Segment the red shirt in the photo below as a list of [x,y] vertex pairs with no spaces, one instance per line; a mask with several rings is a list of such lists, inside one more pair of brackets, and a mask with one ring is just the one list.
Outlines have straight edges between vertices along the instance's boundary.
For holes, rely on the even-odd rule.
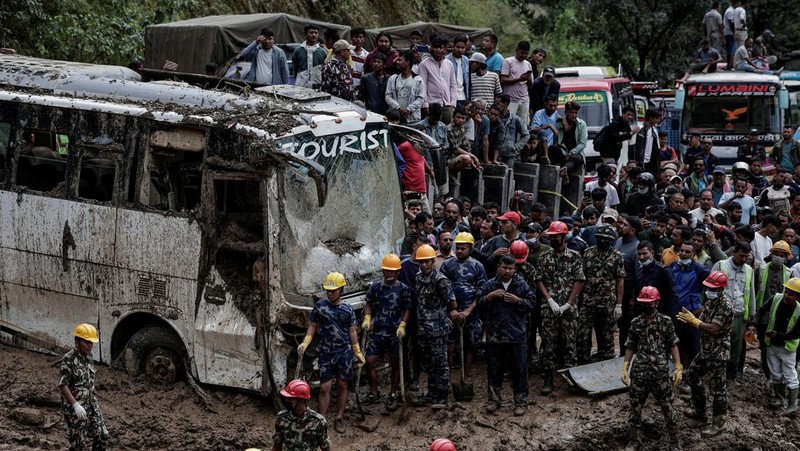
[[398,146],[399,151],[407,165],[402,177],[403,191],[410,191],[426,193],[427,191],[425,176],[425,160],[423,156],[416,152],[413,146],[410,142],[406,141]]

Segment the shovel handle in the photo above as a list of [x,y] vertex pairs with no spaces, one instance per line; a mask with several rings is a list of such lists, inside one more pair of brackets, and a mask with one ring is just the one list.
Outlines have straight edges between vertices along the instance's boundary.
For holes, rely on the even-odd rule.
[[300,373],[303,359],[304,353],[298,352],[298,357],[295,371],[295,375],[294,379],[300,379]]
[[404,377],[404,372],[403,353],[404,355],[403,347],[404,337],[400,337],[399,342],[399,374],[401,397],[403,402],[405,405],[405,398]]
[[464,343],[464,325],[463,323],[459,325],[460,333],[459,341],[460,341],[460,354],[461,362],[460,369],[461,383],[463,387],[465,380],[465,374]]

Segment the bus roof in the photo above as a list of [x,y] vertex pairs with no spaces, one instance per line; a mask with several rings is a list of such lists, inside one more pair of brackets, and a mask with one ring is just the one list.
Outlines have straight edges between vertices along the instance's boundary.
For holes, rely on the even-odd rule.
[[[181,122],[187,117],[201,118],[210,125],[234,115],[236,122],[261,135],[280,132],[289,132],[292,128],[349,116],[367,116],[369,122],[384,122],[383,116],[367,112],[353,104],[324,93],[300,87],[286,85],[257,88],[249,95],[206,89],[180,82],[140,82],[138,74],[128,68],[48,60],[12,55],[0,55],[0,88],[1,97],[11,99],[26,96],[29,103],[57,105],[68,108],[101,110],[112,113],[138,116],[152,112],[157,119],[173,122]],[[281,115],[285,119],[272,121],[274,126],[264,128],[265,121],[257,116],[259,111],[273,115]]]
[[556,76],[560,78],[568,77],[591,78],[600,78],[617,77],[618,74],[614,68],[609,66],[574,66],[570,67],[563,67],[555,68]]
[[610,91],[610,84],[604,79],[573,78],[568,78],[564,79],[558,79],[560,86],[560,91],[563,92],[586,91]]
[[732,71],[723,71],[710,74],[701,74],[691,75],[686,82],[687,84],[698,83],[717,83],[734,82],[779,83],[779,77],[775,75],[758,74],[746,72]]

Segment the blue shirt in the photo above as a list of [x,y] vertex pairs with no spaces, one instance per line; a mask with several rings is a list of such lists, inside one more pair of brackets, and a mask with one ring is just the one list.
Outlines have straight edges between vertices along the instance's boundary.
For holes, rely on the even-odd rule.
[[481,263],[472,257],[469,257],[463,262],[455,258],[446,260],[440,268],[440,272],[446,276],[453,284],[453,291],[456,299],[458,311],[462,311],[475,301],[475,294],[480,287],[487,279],[484,267]]
[[[531,124],[530,129],[542,127],[549,124],[555,126],[559,117],[557,110],[553,112],[553,114],[548,116],[545,109],[541,109],[534,114]],[[549,128],[545,128],[539,132],[546,137],[548,147],[553,145],[554,141],[553,131]]]
[[491,56],[487,57],[486,61],[486,65],[488,70],[500,74],[504,60],[504,57],[499,52],[495,51]]
[[411,299],[411,290],[408,286],[398,280],[392,285],[386,285],[383,280],[379,280],[372,283],[366,294],[366,303],[372,307],[373,333],[394,335],[396,329],[402,319],[403,312],[410,307]]
[[315,304],[310,316],[310,321],[317,324],[317,334],[320,340],[319,349],[319,354],[330,354],[342,351],[348,350],[351,344],[349,333],[350,328],[356,326],[356,319],[355,314],[352,308],[349,304],[342,302],[335,305],[331,303],[326,299],[322,299]]
[[451,327],[448,315],[448,305],[454,298],[451,281],[434,268],[426,278],[421,271],[417,273],[415,295],[416,310],[418,317],[418,336],[436,337],[448,335]]
[[[733,201],[741,205],[742,207],[742,214],[741,223],[745,225],[749,225],[751,216],[755,217],[757,213],[756,208],[756,204],[753,198],[746,195],[741,198],[734,199]],[[735,196],[735,192],[729,192],[722,195],[720,199],[720,204],[725,202]]]
[[675,288],[677,292],[678,302],[673,312],[667,312],[673,319],[681,308],[685,308],[690,311],[698,309],[701,305],[700,297],[703,289],[702,282],[709,276],[710,270],[694,260],[688,267],[684,267],[676,261],[670,265],[674,276]]

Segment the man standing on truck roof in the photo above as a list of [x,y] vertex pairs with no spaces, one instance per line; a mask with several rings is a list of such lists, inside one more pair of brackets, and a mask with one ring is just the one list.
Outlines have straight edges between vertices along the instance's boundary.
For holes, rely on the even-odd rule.
[[274,32],[268,28],[263,28],[257,38],[251,43],[237,56],[231,60],[231,65],[243,60],[251,60],[251,68],[245,78],[246,81],[267,85],[289,84],[288,68],[286,56],[283,50],[274,45]]
[[731,1],[723,16],[723,34],[725,45],[726,54],[727,70],[733,70],[733,56],[736,49],[736,44],[734,34],[733,18],[735,10],[734,2]]
[[318,44],[319,28],[315,25],[309,24],[304,27],[306,40],[294,50],[292,57],[293,69],[296,79],[295,84],[299,86],[316,89],[320,88],[321,80],[320,67],[325,61],[327,55],[325,49]]
[[338,388],[337,411],[333,428],[340,433],[344,432],[345,426],[343,417],[348,397],[348,382],[354,378],[353,360],[354,356],[362,366],[366,362],[358,341],[356,317],[352,307],[341,299],[346,280],[343,274],[336,272],[327,274],[322,286],[326,292],[326,298],[317,301],[310,315],[310,324],[303,342],[299,345],[297,351],[301,359],[317,331],[319,331],[319,357],[320,385],[319,406],[321,415],[326,415],[330,400],[330,393],[334,379],[336,379]]
[[105,450],[108,437],[108,432],[94,391],[96,374],[91,353],[94,344],[99,342],[98,331],[92,324],[82,323],[77,326],[73,334],[74,338],[75,348],[64,355],[60,362],[60,372],[59,389],[62,396],[61,403],[61,412],[67,426],[68,433],[69,449],[77,451],[91,449],[95,451]]
[[705,31],[705,37],[709,42],[711,47],[717,50],[720,50],[722,41],[723,31],[724,33],[722,16],[719,11],[721,2],[715,1],[712,4],[711,8],[705,15],[703,19],[703,23]]
[[527,60],[528,53],[530,49],[530,43],[526,41],[520,41],[517,46],[514,56],[505,59],[503,63],[500,78],[504,93],[510,97],[511,101],[509,108],[510,112],[516,114],[526,126],[529,124],[529,114],[530,102],[528,92],[528,85],[532,80],[532,68],[530,64]]
[[302,380],[291,380],[284,389],[280,390],[280,395],[286,399],[285,403],[287,408],[278,413],[275,419],[275,432],[273,439],[272,451],[297,450],[320,451],[330,451],[331,443],[328,436],[327,422],[324,416],[307,407],[307,401],[311,396],[311,389],[308,383]]

